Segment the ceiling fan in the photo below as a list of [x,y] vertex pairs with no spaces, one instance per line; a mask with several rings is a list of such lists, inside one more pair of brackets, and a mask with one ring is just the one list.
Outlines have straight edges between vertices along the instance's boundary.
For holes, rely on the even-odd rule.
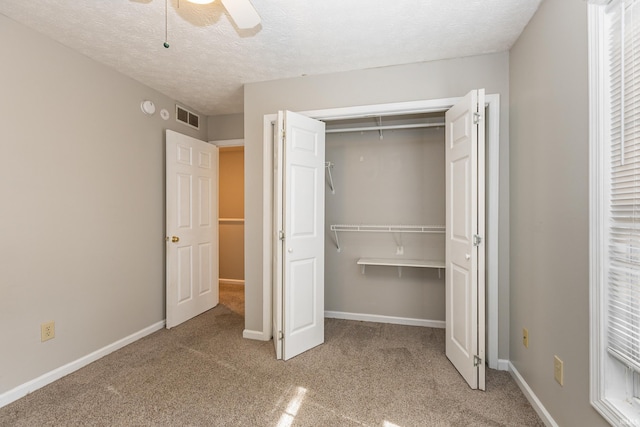
[[[261,20],[250,0],[220,0],[239,29],[248,29],[253,28],[259,24]],[[188,0],[189,2],[197,4],[207,4],[212,3],[216,0]]]

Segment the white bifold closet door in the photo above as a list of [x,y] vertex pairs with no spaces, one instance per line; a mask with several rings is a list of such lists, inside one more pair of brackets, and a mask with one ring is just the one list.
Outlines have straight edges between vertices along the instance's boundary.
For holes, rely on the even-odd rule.
[[485,105],[484,90],[473,90],[446,113],[445,157],[446,161],[446,252],[445,256],[446,274],[446,355],[464,378],[472,389],[485,389],[485,283],[484,226],[485,222],[484,151],[484,111]]
[[273,330],[276,358],[287,360],[324,342],[324,191],[325,129],[324,123],[299,114],[281,110],[278,114],[276,147],[274,201],[276,205],[275,226],[275,260]]
[[171,328],[216,306],[219,302],[218,269],[218,148],[213,145],[167,129],[166,134],[166,238],[167,242],[166,257],[166,327]]
[[[279,112],[276,127],[274,178],[274,240],[273,335],[277,358],[288,359],[324,342],[324,123],[290,112]],[[484,226],[485,222],[484,157],[484,90],[473,90],[446,113],[446,255],[446,355],[473,389],[485,389],[485,283]]]

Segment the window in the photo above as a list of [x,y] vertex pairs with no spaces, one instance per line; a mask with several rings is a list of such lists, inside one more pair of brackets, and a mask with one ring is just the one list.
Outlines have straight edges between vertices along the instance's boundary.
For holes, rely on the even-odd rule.
[[589,7],[590,91],[590,168],[591,210],[590,224],[591,272],[591,401],[595,408],[613,425],[640,426],[640,89],[640,0],[614,0],[609,2],[593,0]]

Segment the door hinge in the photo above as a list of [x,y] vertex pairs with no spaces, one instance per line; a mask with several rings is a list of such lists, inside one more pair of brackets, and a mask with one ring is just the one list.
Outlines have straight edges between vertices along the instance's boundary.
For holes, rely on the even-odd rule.
[[478,124],[483,118],[482,114],[478,112],[474,112],[473,115],[473,124]]
[[480,366],[482,364],[482,360],[478,355],[474,355],[474,367]]
[[285,240],[285,235],[284,231],[280,230],[279,233],[279,240]]
[[285,141],[286,139],[286,129],[282,129],[282,140]]
[[474,234],[473,237],[473,246],[479,246],[482,242],[482,237]]
[[278,340],[283,340],[284,336],[282,331],[278,331]]

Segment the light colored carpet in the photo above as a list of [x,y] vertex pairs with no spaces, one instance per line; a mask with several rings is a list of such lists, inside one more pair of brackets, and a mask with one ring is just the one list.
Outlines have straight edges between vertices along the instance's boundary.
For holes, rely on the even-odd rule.
[[244,317],[244,285],[232,283],[220,283],[219,288],[219,296],[220,304],[224,305],[232,311]]
[[507,372],[487,370],[487,392],[471,391],[444,355],[444,331],[439,329],[328,319],[324,322],[326,343],[286,362],[276,361],[272,343],[242,339],[243,317],[223,304],[174,329],[159,331],[95,362],[15,402],[0,409],[0,426],[183,426],[462,426],[544,426]]

